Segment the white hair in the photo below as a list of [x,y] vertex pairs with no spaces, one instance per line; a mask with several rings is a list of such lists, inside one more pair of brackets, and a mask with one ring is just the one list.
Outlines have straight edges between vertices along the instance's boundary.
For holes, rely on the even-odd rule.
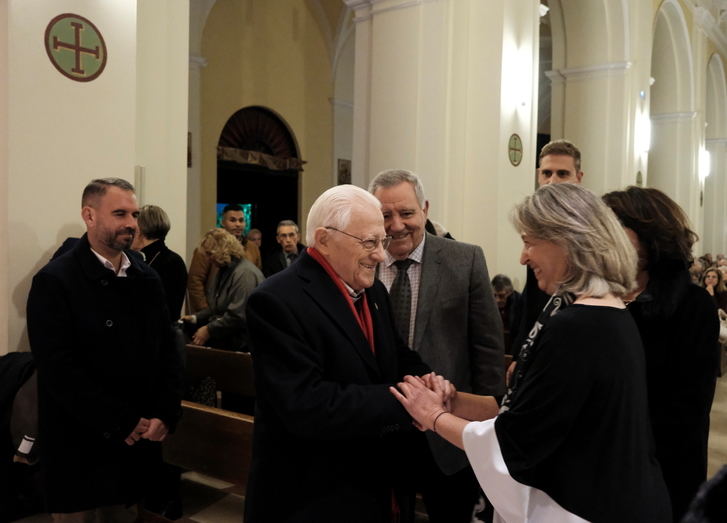
[[306,242],[310,247],[315,247],[315,230],[320,227],[333,227],[340,230],[345,230],[350,223],[352,209],[357,206],[362,207],[370,206],[378,210],[382,209],[381,204],[372,194],[357,186],[345,184],[332,187],[320,195],[312,205],[307,217]]

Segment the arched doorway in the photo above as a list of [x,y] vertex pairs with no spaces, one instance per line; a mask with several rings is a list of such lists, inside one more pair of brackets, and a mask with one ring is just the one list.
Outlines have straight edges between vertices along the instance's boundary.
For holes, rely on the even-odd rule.
[[273,112],[263,107],[251,106],[237,111],[227,121],[219,138],[217,152],[217,206],[232,203],[243,204],[247,218],[247,232],[251,227],[262,230],[264,251],[273,247],[277,223],[284,219],[291,219],[299,223],[299,176],[304,162],[300,160],[297,145],[294,137],[283,120]]

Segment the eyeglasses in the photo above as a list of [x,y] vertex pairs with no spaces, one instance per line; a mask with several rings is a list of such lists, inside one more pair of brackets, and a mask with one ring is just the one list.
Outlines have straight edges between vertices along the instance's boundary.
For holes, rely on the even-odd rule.
[[372,251],[376,249],[380,243],[385,251],[392,241],[392,237],[388,235],[383,238],[375,238],[363,239],[338,229],[334,227],[326,226],[325,229],[336,231],[353,238],[359,241],[360,245],[367,251]]

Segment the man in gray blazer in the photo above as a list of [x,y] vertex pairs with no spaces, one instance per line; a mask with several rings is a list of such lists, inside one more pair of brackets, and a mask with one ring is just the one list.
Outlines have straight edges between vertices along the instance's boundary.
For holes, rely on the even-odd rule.
[[[433,370],[453,382],[458,390],[487,395],[501,395],[504,391],[504,358],[502,324],[491,289],[484,255],[481,247],[432,235],[425,232],[429,203],[425,199],[421,182],[415,174],[404,170],[389,170],[378,174],[370,184],[369,191],[381,201],[386,231],[393,239],[386,253],[386,260],[380,264],[378,275],[390,293],[395,321],[401,336]],[[433,433],[429,432],[422,436],[416,459],[416,480],[429,514],[430,522],[470,523],[478,492],[478,484],[464,453]]]

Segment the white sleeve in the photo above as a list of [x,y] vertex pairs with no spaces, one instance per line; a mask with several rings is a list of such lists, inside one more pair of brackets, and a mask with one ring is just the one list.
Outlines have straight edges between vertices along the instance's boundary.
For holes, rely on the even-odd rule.
[[546,493],[536,488],[519,483],[511,477],[501,452],[495,429],[495,418],[480,422],[471,422],[465,428],[462,435],[465,450],[470,463],[482,488],[493,505],[496,513],[493,522],[519,523],[524,522],[549,522],[556,521],[566,523],[584,522],[585,520],[567,511],[559,505]]

